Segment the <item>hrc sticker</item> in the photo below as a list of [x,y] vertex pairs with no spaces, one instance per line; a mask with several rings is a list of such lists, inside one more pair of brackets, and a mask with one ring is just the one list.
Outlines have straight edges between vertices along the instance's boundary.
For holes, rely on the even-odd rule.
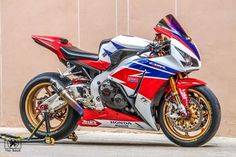
[[138,78],[132,77],[128,77],[128,81],[131,82],[138,82]]

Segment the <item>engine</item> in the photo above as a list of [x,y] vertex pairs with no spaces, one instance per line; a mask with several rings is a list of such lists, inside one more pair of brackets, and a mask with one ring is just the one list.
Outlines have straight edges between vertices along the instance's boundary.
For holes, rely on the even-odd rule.
[[99,87],[99,92],[101,97],[101,101],[102,101],[104,105],[114,109],[123,109],[128,106],[127,100],[125,98],[121,93],[119,89],[115,84],[110,84],[112,83],[108,80],[105,80]]

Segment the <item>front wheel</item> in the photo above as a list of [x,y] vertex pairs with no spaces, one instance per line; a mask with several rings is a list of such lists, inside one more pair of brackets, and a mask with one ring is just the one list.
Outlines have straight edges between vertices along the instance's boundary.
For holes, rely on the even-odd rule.
[[163,100],[160,106],[159,111],[159,122],[162,130],[165,135],[173,142],[178,145],[186,147],[193,147],[202,145],[209,141],[216,133],[219,127],[221,116],[220,106],[218,101],[216,97],[210,89],[205,86],[199,86],[188,89],[189,100],[189,106],[187,109],[189,116],[186,118],[179,118],[181,117],[176,118],[170,117],[168,113],[172,113],[171,103],[167,101]]

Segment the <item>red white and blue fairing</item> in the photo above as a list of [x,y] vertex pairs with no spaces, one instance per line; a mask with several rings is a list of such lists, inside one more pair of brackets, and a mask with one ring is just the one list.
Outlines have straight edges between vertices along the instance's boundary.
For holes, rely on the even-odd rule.
[[[168,15],[159,22],[154,29],[159,33],[168,37],[170,41],[169,55],[165,55],[161,57],[154,57],[150,55],[151,51],[146,52],[140,55],[135,54],[133,55],[125,54],[122,59],[116,62],[112,57],[116,53],[121,50],[127,49],[131,51],[142,51],[154,41],[143,39],[138,37],[121,35],[101,43],[99,50],[98,59],[93,59],[97,57],[88,58],[83,58],[83,52],[76,58],[74,57],[78,55],[69,54],[74,51],[71,44],[58,37],[38,36],[33,36],[33,39],[38,43],[48,48],[58,55],[58,57],[65,62],[69,61],[83,67],[94,69],[101,72],[91,79],[90,90],[95,106],[95,110],[92,111],[85,109],[83,118],[79,122],[80,125],[91,126],[116,126],[119,121],[125,122],[129,122],[128,128],[133,128],[152,129],[157,130],[156,123],[151,112],[151,106],[158,92],[167,82],[169,78],[181,72],[186,73],[197,70],[201,67],[201,58],[195,45],[172,15]],[[101,100],[101,92],[99,91],[100,85],[108,80],[112,81],[120,85],[128,96],[132,97],[140,82],[140,86],[135,96],[134,103],[136,109],[142,119],[125,114],[112,109],[105,106]],[[67,54],[65,49],[66,47],[70,49]],[[115,61],[117,65],[112,65]],[[79,53],[80,50],[75,50]]]
[[[154,29],[158,32],[162,33],[169,37],[171,41],[170,54],[162,57],[156,57],[150,58],[144,56],[148,56],[150,52],[143,54],[142,57],[136,55],[128,58],[124,60],[114,69],[110,71],[105,71],[96,77],[93,81],[91,85],[91,91],[95,98],[96,104],[98,109],[103,109],[103,105],[101,101],[97,101],[96,97],[99,97],[99,94],[97,82],[98,80],[101,82],[106,80],[107,78],[118,83],[123,86],[128,95],[132,95],[136,88],[138,83],[142,77],[142,74],[146,71],[145,75],[138,93],[135,104],[136,107],[146,120],[152,128],[156,129],[155,121],[152,116],[150,109],[150,106],[155,96],[158,91],[169,79],[172,76],[179,72],[188,72],[199,69],[201,65],[200,56],[194,43],[186,39],[187,35],[182,28],[175,19],[171,16],[167,16],[158,23]],[[107,43],[101,46],[99,54],[99,59],[110,64],[110,55],[116,51],[120,49],[128,48],[131,49],[143,49],[152,42],[148,40],[132,36],[117,36]],[[142,100],[145,99],[145,102]]]

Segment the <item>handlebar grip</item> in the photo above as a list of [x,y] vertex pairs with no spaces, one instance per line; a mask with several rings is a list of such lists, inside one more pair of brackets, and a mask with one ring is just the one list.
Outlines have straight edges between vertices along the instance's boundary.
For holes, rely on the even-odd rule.
[[145,49],[137,52],[137,55],[140,55],[149,51],[150,51],[150,46],[147,46]]

